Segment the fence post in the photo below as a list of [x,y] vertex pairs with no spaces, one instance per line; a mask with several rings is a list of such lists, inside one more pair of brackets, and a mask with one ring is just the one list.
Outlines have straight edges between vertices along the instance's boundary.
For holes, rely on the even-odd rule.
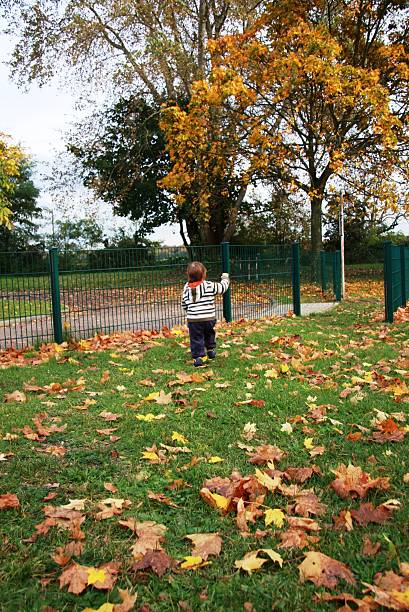
[[321,272],[321,284],[322,292],[325,293],[327,289],[327,279],[326,258],[326,252],[321,250],[320,254]]
[[301,315],[301,302],[300,279],[300,245],[297,243],[293,243],[292,248],[292,281],[293,303],[294,313],[297,317]]
[[[230,273],[230,246],[229,242],[221,242],[221,254],[222,272]],[[232,322],[232,315],[231,292],[230,286],[227,292],[223,296],[223,315],[227,323]]]
[[392,242],[389,241],[384,243],[384,288],[385,310],[385,320],[388,322],[393,323],[393,298],[392,275]]
[[401,289],[402,301],[401,305],[404,307],[406,306],[408,287],[406,287],[406,272],[407,272],[405,268],[406,264],[405,257],[405,245],[400,245],[400,258],[401,280]]
[[340,251],[336,251],[332,253],[333,275],[333,292],[335,296],[336,301],[341,301],[341,293],[340,270]]
[[50,273],[52,308],[52,312],[54,335],[55,343],[63,343],[63,338],[61,312],[60,288],[59,283],[59,268],[58,259],[59,255],[58,248],[53,248],[49,249]]

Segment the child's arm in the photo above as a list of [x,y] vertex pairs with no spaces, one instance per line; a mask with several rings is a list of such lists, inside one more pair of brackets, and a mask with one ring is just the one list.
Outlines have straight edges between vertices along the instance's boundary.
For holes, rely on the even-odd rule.
[[228,290],[230,282],[229,275],[228,273],[223,273],[221,276],[221,282],[213,282],[213,295],[222,295]]

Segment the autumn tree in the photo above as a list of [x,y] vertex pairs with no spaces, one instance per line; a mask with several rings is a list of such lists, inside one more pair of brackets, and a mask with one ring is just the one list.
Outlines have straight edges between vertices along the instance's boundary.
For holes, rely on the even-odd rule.
[[0,226],[5,225],[8,229],[12,229],[12,200],[16,187],[16,181],[19,177],[24,160],[24,156],[22,150],[17,146],[12,144],[10,138],[6,135],[0,132]]
[[[253,93],[235,116],[238,131],[242,128],[246,143],[242,143],[241,153],[248,156],[244,180],[253,183],[261,176],[285,184],[290,192],[304,193],[311,205],[311,244],[314,251],[320,250],[322,243],[322,211],[327,195],[339,186],[339,181],[369,162],[372,172],[390,180],[398,169],[407,173],[408,119],[408,105],[407,88],[409,77],[407,43],[408,32],[407,17],[400,2],[393,0],[341,4],[311,1],[296,3],[279,2],[272,4],[259,21],[242,35],[229,36],[211,43],[214,65],[210,77],[196,88],[195,106],[207,108],[208,102],[218,88],[223,88],[223,99],[217,101],[222,107],[230,109],[244,89]],[[169,147],[176,162],[171,175],[176,196],[200,170],[203,163],[201,149],[189,163],[180,161],[180,154],[186,146],[182,138],[194,140],[203,128],[200,122],[195,122],[193,109],[192,118],[180,121],[176,111],[172,129],[168,129]],[[204,204],[215,196],[209,188],[202,198]],[[220,183],[227,181],[223,170],[219,174]],[[255,145],[261,150],[257,164]]]

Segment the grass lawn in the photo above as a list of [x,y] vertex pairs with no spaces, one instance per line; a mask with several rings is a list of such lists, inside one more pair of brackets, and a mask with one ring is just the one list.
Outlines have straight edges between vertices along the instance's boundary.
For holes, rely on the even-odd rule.
[[20,300],[11,298],[0,299],[0,320],[4,320],[13,319],[21,317],[26,317],[49,314],[52,312],[52,306],[51,301],[34,300],[21,298]]
[[[137,594],[136,610],[334,610],[344,602],[315,602],[314,593],[350,593],[361,599],[365,583],[373,584],[376,572],[398,571],[399,561],[409,563],[408,512],[408,438],[391,442],[387,437],[403,437],[409,403],[409,325],[386,326],[374,319],[374,309],[381,309],[378,299],[370,296],[364,301],[350,300],[329,313],[304,319],[292,318],[219,328],[217,360],[192,380],[177,373],[193,374],[184,334],[147,339],[145,344],[132,343],[129,336],[109,350],[97,351],[94,344],[82,343],[77,351],[63,350],[42,364],[7,368],[1,372],[0,391],[3,397],[17,390],[25,394],[0,405],[0,494],[16,494],[21,506],[0,511],[0,610],[82,610],[120,602],[118,587]],[[247,523],[242,512],[237,525],[235,502],[226,516],[200,498],[205,479],[229,477],[235,469],[244,476],[296,468],[318,466],[301,485],[295,471],[281,476],[281,484],[260,489],[248,506]],[[177,563],[160,577],[150,569],[136,569],[131,549],[139,537],[118,523],[132,518],[139,522],[154,521],[167,527],[161,546]],[[98,568],[111,560],[120,563],[116,584],[110,591],[96,588],[106,576],[106,569],[86,576],[92,584],[76,595],[59,586],[59,578],[65,570],[56,549],[75,539],[81,543],[72,559],[83,566]],[[299,580],[299,568],[308,550],[317,550],[346,564],[356,579],[355,585],[342,580],[332,589]],[[336,466],[351,462],[375,478],[389,478],[389,489],[370,488],[365,499],[341,498],[331,487]],[[208,558],[209,565],[187,570],[179,564],[193,552],[187,534],[216,532],[222,537],[221,553]],[[281,555],[284,564],[269,561],[251,574],[235,567],[235,562],[256,549],[272,549]],[[363,525],[344,512],[358,509],[362,501],[379,505],[393,498],[393,511],[382,505],[382,522]],[[299,529],[305,548],[283,548],[281,534],[288,530],[295,515],[316,521],[310,532]],[[275,444],[286,454],[272,465],[250,463],[249,448]],[[300,490],[313,489],[322,505],[309,511],[294,509]],[[86,500],[59,511],[46,510],[49,517],[58,515],[46,534],[37,534],[35,527],[45,520],[44,506],[62,507],[72,500]],[[105,498],[128,500],[108,519],[97,515]],[[265,509],[280,509],[284,514],[283,526],[265,525]],[[380,549],[368,557],[362,551],[365,535]],[[179,453],[160,447],[160,443],[191,450]],[[161,391],[159,402],[144,400],[149,394]],[[118,420],[104,420],[100,413],[119,415]],[[139,420],[150,413],[165,418]],[[369,439],[379,431],[382,444]],[[319,536],[319,541],[307,541],[305,535]],[[208,489],[220,493],[213,480]],[[338,516],[338,529],[334,528],[333,516]],[[379,411],[395,415],[388,420]]]

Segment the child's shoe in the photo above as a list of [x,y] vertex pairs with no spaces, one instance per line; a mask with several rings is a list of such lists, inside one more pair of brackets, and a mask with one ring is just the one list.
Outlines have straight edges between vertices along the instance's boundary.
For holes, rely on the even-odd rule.
[[194,358],[193,366],[196,367],[203,367],[206,365],[207,357],[199,357],[195,359]]
[[210,350],[207,352],[207,356],[209,360],[211,360],[215,359],[216,355],[216,351],[214,350]]

